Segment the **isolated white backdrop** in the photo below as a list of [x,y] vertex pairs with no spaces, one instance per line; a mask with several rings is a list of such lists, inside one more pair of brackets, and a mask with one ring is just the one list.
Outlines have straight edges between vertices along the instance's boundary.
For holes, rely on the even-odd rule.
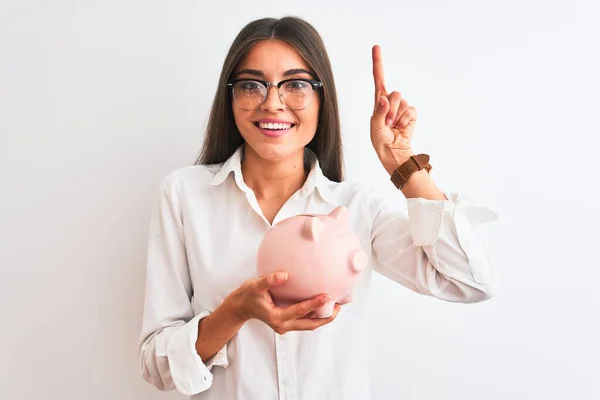
[[222,61],[235,34],[249,20],[264,16],[299,15],[319,28],[329,49],[339,91],[348,178],[393,189],[369,144],[368,123],[373,100],[370,49],[375,42],[382,46],[388,86],[399,91],[420,110],[415,149],[431,153],[435,179],[444,190],[461,191],[471,199],[494,208],[501,218],[483,231],[503,281],[496,299],[477,305],[452,305],[414,294],[377,276],[371,366],[374,399],[600,399],[598,380],[599,326],[598,190],[599,81],[598,28],[594,27],[599,9],[593,2],[503,1],[380,1],[226,2],[123,0],[115,1],[3,1],[0,7],[0,292],[2,362],[0,366],[0,399],[73,399],[150,400],[182,398],[176,393],[159,393],[141,379],[136,349],[142,313],[145,249],[149,215],[157,185],[167,172],[195,161]]

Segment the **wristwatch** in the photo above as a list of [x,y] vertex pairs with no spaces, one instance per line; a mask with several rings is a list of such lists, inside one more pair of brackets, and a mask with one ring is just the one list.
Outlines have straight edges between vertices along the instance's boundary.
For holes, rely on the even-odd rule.
[[418,154],[410,157],[410,159],[405,162],[401,165],[395,169],[391,177],[391,181],[398,189],[402,189],[412,174],[423,169],[424,169],[429,173],[432,167],[429,163],[430,156],[426,154]]

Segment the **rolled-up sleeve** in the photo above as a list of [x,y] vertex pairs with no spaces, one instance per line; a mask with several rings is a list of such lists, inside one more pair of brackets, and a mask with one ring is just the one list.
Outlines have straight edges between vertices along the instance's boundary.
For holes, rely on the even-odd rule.
[[407,211],[401,208],[401,202],[394,202],[395,198],[383,200],[374,220],[372,228],[372,245],[375,271],[419,293],[433,296],[447,301],[470,303],[486,300],[494,294],[497,283],[497,279],[493,264],[477,229],[479,225],[498,219],[496,213],[488,208],[472,204],[463,196],[457,193],[446,193],[447,200],[430,200],[419,198],[407,198]]
[[141,335],[139,341],[139,351],[142,376],[157,389],[165,391],[176,389],[186,395],[193,395],[209,389],[212,384],[213,376],[211,371],[214,366],[228,367],[226,344],[214,357],[204,363],[198,354],[195,347],[200,320],[210,314],[210,310],[200,311],[196,316],[191,302],[193,291],[186,254],[181,209],[181,200],[176,176],[172,173],[163,180],[153,207],[149,232],[144,308]]

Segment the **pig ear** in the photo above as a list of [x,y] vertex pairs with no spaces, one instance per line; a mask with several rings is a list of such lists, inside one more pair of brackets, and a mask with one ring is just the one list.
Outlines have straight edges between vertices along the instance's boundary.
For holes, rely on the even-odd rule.
[[329,216],[335,219],[344,223],[348,223],[348,219],[349,219],[348,215],[348,211],[346,207],[342,206],[339,206],[329,213]]
[[303,236],[312,241],[317,241],[319,237],[325,226],[321,220],[317,217],[310,217],[305,220],[303,227]]

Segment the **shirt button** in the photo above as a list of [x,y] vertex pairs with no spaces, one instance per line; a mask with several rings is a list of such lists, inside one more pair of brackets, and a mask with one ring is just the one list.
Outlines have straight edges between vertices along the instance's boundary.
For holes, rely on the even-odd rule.
[[285,387],[289,387],[290,383],[289,379],[287,378],[286,377],[283,381],[284,388]]

